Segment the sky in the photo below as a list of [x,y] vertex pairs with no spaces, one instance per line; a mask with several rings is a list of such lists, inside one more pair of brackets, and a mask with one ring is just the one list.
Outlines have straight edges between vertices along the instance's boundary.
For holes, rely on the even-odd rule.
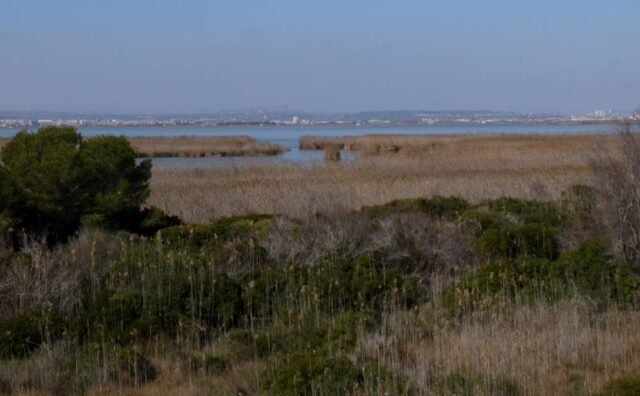
[[629,111],[640,106],[640,0],[535,0],[464,0],[259,0],[109,0],[0,0],[0,109],[123,113],[196,113],[283,106],[293,110],[320,112],[348,112],[374,110],[486,110],[532,112],[579,112],[606,109]]

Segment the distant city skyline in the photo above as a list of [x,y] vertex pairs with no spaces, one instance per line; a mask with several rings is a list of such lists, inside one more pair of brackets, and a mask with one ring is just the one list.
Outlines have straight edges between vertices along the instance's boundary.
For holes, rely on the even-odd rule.
[[640,105],[640,25],[636,20],[640,12],[640,3],[629,0],[596,1],[586,0],[512,2],[507,0],[469,1],[370,0],[305,2],[291,0],[255,1],[134,1],[89,2],[77,0],[2,0],[0,12],[0,110],[130,114],[193,114],[280,107],[311,113],[345,113],[393,110],[485,110],[527,113],[583,113],[604,110],[631,112]]

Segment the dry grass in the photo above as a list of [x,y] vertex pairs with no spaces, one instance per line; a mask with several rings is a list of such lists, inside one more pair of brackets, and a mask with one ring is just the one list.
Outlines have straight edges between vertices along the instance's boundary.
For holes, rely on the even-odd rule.
[[542,148],[546,148],[558,145],[565,146],[570,150],[574,150],[587,147],[592,147],[594,141],[610,141],[615,139],[615,135],[593,134],[583,134],[575,135],[567,134],[553,135],[533,134],[529,135],[515,134],[498,134],[484,135],[478,134],[470,135],[466,134],[454,135],[370,135],[339,137],[304,136],[299,139],[299,150],[320,150],[336,145],[347,151],[359,151],[365,155],[374,155],[398,153],[408,155],[420,155],[437,151],[464,151],[468,149],[515,150]]
[[600,390],[605,383],[619,377],[638,374],[640,367],[640,313],[636,311],[617,311],[613,309],[599,313],[582,300],[569,300],[553,306],[543,305],[535,307],[520,306],[511,308],[505,315],[493,311],[468,318],[457,324],[441,323],[434,325],[436,320],[428,314],[401,314],[389,317],[384,335],[370,334],[360,342],[360,354],[365,357],[376,358],[407,374],[424,394],[432,394],[439,379],[454,373],[483,378],[487,384],[499,378],[516,384],[523,395],[590,394]]
[[[204,222],[218,216],[258,212],[277,213],[301,217],[317,212],[338,212],[375,204],[381,204],[395,199],[439,195],[457,195],[472,201],[503,196],[533,199],[557,198],[562,190],[573,184],[591,184],[592,174],[588,163],[599,147],[610,152],[616,151],[617,137],[613,135],[493,135],[489,136],[451,136],[401,137],[396,138],[433,142],[438,145],[427,151],[414,150],[414,155],[377,155],[354,161],[301,166],[290,164],[253,164],[175,168],[158,167],[153,170],[150,204],[155,205],[190,222]],[[376,137],[366,137],[362,139],[379,139]],[[380,137],[391,140],[397,137]]]
[[[275,144],[258,141],[254,138],[247,136],[187,136],[165,137],[138,137],[127,137],[133,147],[140,156],[147,157],[198,157],[227,156],[251,156],[274,155],[280,154],[286,151],[285,147]],[[0,148],[10,141],[10,138],[0,138]]]
[[248,136],[177,136],[175,137],[130,137],[128,138],[135,150],[143,156],[158,157],[176,156],[181,157],[237,156],[247,156],[276,155],[287,151],[284,147],[280,145],[257,141],[256,139]]
[[340,145],[336,144],[325,144],[323,148],[324,152],[324,160],[327,161],[339,161],[341,157],[340,152]]

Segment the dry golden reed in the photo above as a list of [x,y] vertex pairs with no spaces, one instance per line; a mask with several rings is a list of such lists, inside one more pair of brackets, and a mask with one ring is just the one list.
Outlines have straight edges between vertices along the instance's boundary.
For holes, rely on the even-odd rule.
[[[253,212],[277,213],[299,217],[303,217],[316,212],[332,212],[357,209],[365,205],[382,204],[395,199],[439,195],[456,195],[472,201],[505,196],[533,199],[550,199],[559,197],[561,191],[571,185],[592,183],[592,174],[588,163],[598,150],[616,151],[616,135],[487,135],[465,136],[365,136],[361,140],[393,142],[399,146],[398,154],[366,156],[354,161],[315,163],[306,166],[284,163],[248,163],[221,166],[167,167],[156,166],[153,171],[150,203],[179,216],[188,222],[205,222],[215,217]],[[412,155],[399,155],[410,150]]]
[[129,137],[128,139],[136,151],[142,156],[159,157],[173,156],[186,157],[234,156],[249,156],[276,155],[286,151],[285,147],[275,144],[257,141],[255,138],[247,136],[177,136],[175,137]]
[[[193,157],[234,156],[251,156],[276,155],[285,152],[286,148],[281,145],[257,141],[254,137],[244,136],[191,136],[186,135],[171,137],[149,136],[141,136],[127,137],[132,146],[139,155],[145,157]],[[0,148],[10,141],[10,138],[0,138]]]

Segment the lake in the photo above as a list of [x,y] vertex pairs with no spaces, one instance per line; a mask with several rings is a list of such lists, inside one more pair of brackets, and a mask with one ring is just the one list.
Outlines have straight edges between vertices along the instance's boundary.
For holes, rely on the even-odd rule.
[[[606,132],[612,131],[613,126],[598,124],[570,125],[527,125],[510,124],[508,125],[407,125],[373,126],[304,126],[226,127],[79,127],[80,132],[85,136],[106,135],[145,136],[176,136],[180,135],[219,136],[248,135],[262,141],[276,143],[289,148],[289,152],[277,156],[242,158],[237,157],[179,158],[159,158],[153,159],[155,166],[177,166],[240,163],[248,161],[268,162],[287,161],[306,163],[323,160],[323,153],[318,151],[301,151],[297,149],[299,136],[307,135],[330,136],[356,136],[368,134],[476,134],[481,133],[564,134]],[[11,137],[17,132],[18,128],[0,128],[0,137]],[[347,159],[351,154],[345,153]]]

